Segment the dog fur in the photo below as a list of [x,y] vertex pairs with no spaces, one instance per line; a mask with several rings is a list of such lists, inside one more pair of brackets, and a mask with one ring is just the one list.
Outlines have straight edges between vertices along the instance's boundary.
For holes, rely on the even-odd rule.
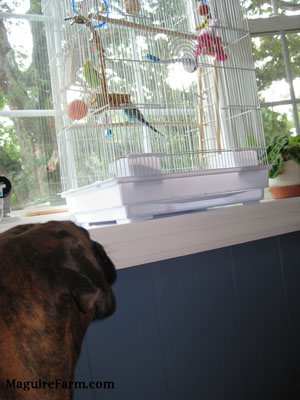
[[23,389],[7,388],[7,380],[23,382],[52,381],[59,379],[66,382],[74,382],[74,370],[80,354],[82,343],[87,329],[92,319],[100,319],[110,316],[116,309],[115,299],[111,286],[116,281],[116,269],[101,245],[91,240],[87,231],[68,221],[59,222],[52,221],[44,224],[30,224],[17,226],[0,235],[0,400],[38,399],[67,400],[73,399],[73,389],[57,388],[31,389],[25,392]]

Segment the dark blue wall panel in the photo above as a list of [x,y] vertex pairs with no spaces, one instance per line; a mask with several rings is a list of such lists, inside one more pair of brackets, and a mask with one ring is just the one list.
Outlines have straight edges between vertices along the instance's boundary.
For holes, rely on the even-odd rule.
[[99,399],[141,399],[145,400],[162,399],[167,399],[167,393],[160,335],[158,325],[156,303],[153,294],[153,288],[152,277],[148,266],[142,266],[138,268],[132,268],[128,275],[129,269],[120,271],[115,288],[117,300],[117,311],[112,317],[104,321],[93,323],[90,327],[87,334],[93,377],[94,381],[115,381],[115,390],[104,389],[97,391]]
[[290,339],[292,349],[293,365],[296,376],[296,380],[298,383],[298,397],[300,400],[300,232],[296,232],[288,235],[283,235],[278,238],[279,249],[282,268],[284,290],[285,294]]
[[293,370],[291,364],[291,358],[292,350],[290,346],[288,330],[288,323],[282,281],[280,261],[276,238],[272,238],[236,246],[232,249],[236,292],[240,310],[240,333],[243,365],[245,365],[248,399],[252,400],[279,399],[286,399],[291,393],[295,384]]
[[115,389],[76,390],[76,399],[91,400],[100,399],[141,400],[228,400],[296,400],[300,397],[300,231],[291,234],[144,265],[119,271],[118,280],[114,288],[118,303],[117,311],[111,318],[90,325],[76,373],[76,380],[114,381]]
[[158,264],[151,266],[153,272],[157,299],[159,306],[159,316],[170,397],[173,400],[192,399],[220,400],[220,393],[230,392],[232,400],[241,400],[244,394],[240,355],[240,346],[237,328],[237,313],[232,284],[232,276],[228,249],[212,251],[165,261],[163,267]]
[[[76,371],[75,380],[78,382],[83,382],[87,384],[93,380],[88,350],[88,345],[86,337],[81,350],[81,356],[77,366]],[[93,400],[97,399],[93,395],[92,391],[85,389],[79,389],[75,391],[75,400]]]

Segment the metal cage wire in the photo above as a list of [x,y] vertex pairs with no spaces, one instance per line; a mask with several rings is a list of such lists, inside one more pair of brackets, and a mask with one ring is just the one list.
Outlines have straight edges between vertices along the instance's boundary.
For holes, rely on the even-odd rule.
[[257,92],[256,80],[247,21],[241,1],[235,0],[211,0],[196,2],[192,0],[155,1],[149,0],[108,0],[104,1],[86,0],[79,1],[63,0],[43,1],[43,9],[47,19],[47,35],[60,161],[63,190],[73,189],[110,178],[129,176],[147,176],[267,164],[263,127]]

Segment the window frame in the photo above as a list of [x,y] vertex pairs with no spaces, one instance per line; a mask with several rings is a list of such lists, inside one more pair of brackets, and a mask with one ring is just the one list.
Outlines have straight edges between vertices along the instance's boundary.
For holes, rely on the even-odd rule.
[[293,33],[300,33],[300,15],[287,16],[283,15],[275,15],[270,18],[261,18],[249,20],[250,37],[261,37],[267,35],[280,35],[281,37],[282,47],[285,65],[287,83],[289,84],[290,94],[290,99],[286,100],[270,102],[264,102],[260,103],[262,108],[272,107],[282,105],[291,105],[293,110],[294,126],[295,124],[296,135],[300,135],[300,124],[298,112],[298,104],[300,104],[300,99],[295,96],[293,80],[288,50],[287,40],[286,35]]

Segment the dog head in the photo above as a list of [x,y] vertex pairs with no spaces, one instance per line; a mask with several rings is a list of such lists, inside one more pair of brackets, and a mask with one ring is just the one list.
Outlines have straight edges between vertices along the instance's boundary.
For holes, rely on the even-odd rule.
[[91,240],[87,231],[68,221],[53,221],[43,224],[30,224],[18,226],[0,235],[0,253],[2,249],[2,269],[6,265],[11,264],[9,273],[1,276],[1,285],[10,288],[12,295],[22,292],[25,297],[30,296],[38,302],[44,294],[48,297],[49,303],[62,307],[65,302],[66,308],[70,303],[76,306],[75,310],[79,311],[83,319],[99,319],[109,316],[115,311],[116,305],[115,298],[111,286],[116,281],[116,270],[101,244],[95,242]]
[[[101,319],[109,316],[115,311],[116,305],[115,299],[111,286],[116,280],[116,269],[102,246],[91,240],[87,231],[68,221],[60,222],[52,222],[41,224],[33,224],[21,225],[7,231],[0,235],[0,329],[1,333],[0,348],[0,398],[17,398],[24,398],[13,392],[3,392],[3,385],[6,379],[34,380],[41,379],[47,381],[55,376],[65,380],[73,380],[75,366],[79,356],[83,339],[90,322],[94,319]],[[44,398],[70,399],[74,389],[69,392],[58,390],[55,396],[46,393]],[[32,399],[39,399],[40,395],[34,394]]]

